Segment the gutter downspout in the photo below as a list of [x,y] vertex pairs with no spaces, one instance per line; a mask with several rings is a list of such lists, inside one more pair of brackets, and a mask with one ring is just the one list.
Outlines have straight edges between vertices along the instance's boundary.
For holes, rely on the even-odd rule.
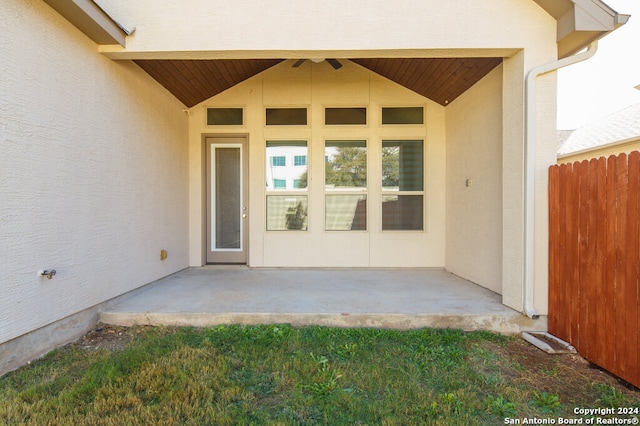
[[533,319],[538,319],[539,315],[534,308],[534,247],[535,183],[535,153],[536,131],[535,87],[536,78],[542,75],[573,64],[584,61],[592,57],[597,52],[597,40],[589,45],[587,50],[581,53],[532,68],[527,74],[525,84],[525,156],[524,160],[525,172],[524,191],[525,195],[524,202],[524,224],[525,228],[524,239],[523,298],[523,308],[524,314]]

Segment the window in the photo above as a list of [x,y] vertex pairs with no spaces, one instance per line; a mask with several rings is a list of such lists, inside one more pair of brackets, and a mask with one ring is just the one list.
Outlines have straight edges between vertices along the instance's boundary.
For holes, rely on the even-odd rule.
[[367,123],[366,116],[367,108],[325,108],[325,125],[363,125]]
[[266,108],[266,125],[270,126],[273,125],[307,125],[307,108]]
[[355,141],[325,141],[325,229],[329,231],[366,230],[366,226],[367,156],[366,141],[362,140]]
[[243,125],[243,108],[207,108],[207,125],[223,125],[234,126]]
[[385,140],[382,144],[382,230],[423,230],[424,169],[423,140]]
[[[266,146],[267,165],[266,170],[267,210],[266,227],[268,231],[307,230],[307,205],[308,201],[307,190],[307,141],[299,140],[297,141],[267,141]],[[305,164],[298,164],[303,160]]]
[[271,157],[271,166],[276,167],[285,167],[286,165],[286,157],[284,156],[275,156]]
[[412,124],[419,125],[424,124],[424,114],[423,107],[382,107],[382,125],[395,124]]

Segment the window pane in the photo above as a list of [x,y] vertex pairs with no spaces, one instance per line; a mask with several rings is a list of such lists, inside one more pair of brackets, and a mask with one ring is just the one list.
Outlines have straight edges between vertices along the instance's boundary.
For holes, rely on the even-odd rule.
[[271,158],[270,156],[271,162],[271,166],[276,167],[284,167],[286,164],[286,157],[284,156],[272,156]]
[[330,125],[347,125],[366,124],[366,108],[325,108],[325,124]]
[[267,230],[271,231],[288,230],[307,230],[307,196],[267,196]]
[[207,125],[243,125],[243,108],[207,108]]
[[330,191],[351,190],[365,190],[367,185],[367,170],[366,147],[366,141],[326,141],[325,150],[325,188]]
[[382,206],[382,230],[423,230],[423,195],[384,195]]
[[297,155],[295,156],[294,157],[294,166],[306,166],[307,164],[307,156],[305,155]]
[[326,219],[325,229],[329,231],[362,230],[366,230],[366,196],[362,195],[327,195],[325,206],[325,221]]
[[[308,168],[306,164],[307,152],[307,141],[267,141],[266,152],[266,185],[267,191],[282,190],[298,190],[307,188],[307,172]],[[304,158],[304,164],[298,164],[301,158]]]
[[424,120],[423,107],[399,107],[395,108],[382,108],[382,124],[423,124]]
[[423,141],[419,140],[407,140],[403,141],[383,141],[382,162],[382,186],[384,191],[422,191],[424,178],[423,155]]
[[266,125],[307,125],[307,108],[266,108]]

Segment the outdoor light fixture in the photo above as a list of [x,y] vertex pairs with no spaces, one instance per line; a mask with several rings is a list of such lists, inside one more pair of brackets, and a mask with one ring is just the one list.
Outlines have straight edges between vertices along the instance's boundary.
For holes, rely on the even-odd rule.
[[50,269],[52,270],[41,270],[38,272],[38,276],[43,277],[45,277],[45,275],[48,279],[52,279],[56,274],[56,270],[54,269]]

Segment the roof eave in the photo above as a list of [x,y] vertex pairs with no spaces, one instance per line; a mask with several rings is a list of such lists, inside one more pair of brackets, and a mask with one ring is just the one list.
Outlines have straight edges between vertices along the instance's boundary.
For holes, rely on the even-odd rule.
[[600,0],[534,0],[558,21],[557,32],[558,57],[563,58],[576,53],[628,22],[630,16],[618,13]]
[[124,47],[126,37],[130,32],[126,30],[114,20],[92,0],[43,0],[50,6],[96,43],[102,45],[118,44]]

